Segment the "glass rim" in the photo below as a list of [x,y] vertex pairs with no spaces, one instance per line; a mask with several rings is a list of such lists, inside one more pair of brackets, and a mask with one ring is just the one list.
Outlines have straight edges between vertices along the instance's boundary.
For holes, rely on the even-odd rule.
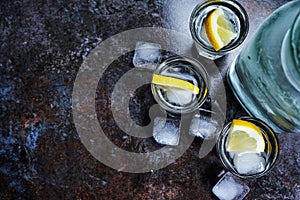
[[232,120],[225,124],[217,140],[216,146],[216,150],[219,158],[224,167],[237,177],[245,179],[250,178],[257,178],[262,176],[266,174],[273,168],[275,164],[278,159],[280,151],[278,138],[276,134],[270,126],[260,119],[253,117],[248,116],[244,116],[237,119],[240,119],[245,120],[250,122],[254,122],[258,123],[263,126],[262,130],[266,129],[268,131],[265,131],[269,138],[270,140],[269,134],[271,134],[272,138],[273,141],[274,139],[275,146],[274,151],[272,148],[273,156],[273,157],[270,163],[267,168],[260,172],[255,174],[241,174],[236,171],[232,166],[228,166],[227,161],[228,160],[225,155],[223,155],[222,151],[221,153],[224,143],[220,141],[226,136],[228,135],[228,128],[229,130],[231,123],[232,125]]
[[168,106],[159,98],[156,90],[154,84],[151,84],[151,91],[157,103],[165,110],[171,113],[176,114],[186,114],[191,113],[199,108],[206,101],[209,91],[209,77],[207,72],[204,66],[197,60],[193,58],[181,55],[175,55],[177,56],[172,56],[168,58],[159,64],[153,74],[160,74],[162,70],[166,66],[170,64],[170,63],[183,61],[189,63],[196,71],[200,75],[203,80],[207,90],[206,94],[199,99],[197,103],[186,108],[180,109],[172,109]]
[[300,56],[300,23],[300,10],[299,12],[295,18],[295,19],[292,26],[291,31],[290,43],[292,44],[291,46],[292,48],[293,60],[295,64],[300,64],[299,56]]
[[[194,41],[199,45],[206,50],[211,53],[225,53],[230,51],[241,45],[246,38],[248,34],[249,30],[249,18],[247,13],[243,6],[238,2],[234,0],[210,0],[197,4],[190,15],[189,24],[189,26],[190,32]],[[216,2],[224,5],[231,5],[239,11],[240,15],[238,15],[239,19],[243,18],[244,24],[244,30],[243,34],[240,34],[239,37],[236,42],[235,42],[227,47],[226,46],[218,51],[214,51],[213,49],[209,48],[205,45],[201,41],[195,32],[194,21],[195,16],[204,8],[202,7],[206,7],[210,5],[214,5]]]

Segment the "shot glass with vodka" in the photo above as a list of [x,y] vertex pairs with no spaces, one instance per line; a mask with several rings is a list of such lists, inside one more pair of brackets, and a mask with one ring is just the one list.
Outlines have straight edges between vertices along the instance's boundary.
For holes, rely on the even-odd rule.
[[195,59],[183,56],[172,56],[161,63],[154,72],[152,81],[151,86],[151,90],[155,100],[156,100],[160,107],[170,113],[177,114],[185,114],[190,113],[194,111],[200,107],[205,101],[207,97],[208,93],[209,84],[208,79],[208,75],[203,65]]
[[239,46],[243,42],[246,37],[248,33],[249,25],[248,18],[247,14],[245,10],[238,2],[231,0],[210,0],[202,3],[196,6],[193,11],[191,15],[189,24],[192,37],[199,54],[207,58],[214,60],[221,57]]
[[[241,178],[248,178],[259,177],[265,175],[274,165],[278,157],[279,153],[279,145],[277,137],[274,131],[264,122],[258,119],[249,117],[245,117],[237,120],[242,120],[242,123],[246,124],[250,123],[255,126],[260,134],[256,135],[255,130],[249,126],[238,131],[245,131],[241,134],[248,134],[252,137],[244,139],[245,137],[235,135],[234,141],[236,144],[241,146],[237,147],[244,150],[238,150],[235,147],[230,147],[230,143],[232,139],[231,133],[234,128],[233,121],[226,124],[223,130],[219,136],[216,146],[216,149],[219,157],[224,166],[232,173],[237,176]],[[259,151],[249,151],[245,150],[245,146],[250,145],[253,141],[256,136],[260,142],[256,147]]]

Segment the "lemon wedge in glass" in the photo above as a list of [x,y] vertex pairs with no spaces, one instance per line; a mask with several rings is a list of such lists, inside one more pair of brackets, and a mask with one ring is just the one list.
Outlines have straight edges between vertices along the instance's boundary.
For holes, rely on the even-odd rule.
[[205,20],[205,28],[207,37],[209,41],[215,50],[218,51],[231,42],[237,35],[237,34],[234,29],[233,25],[228,18],[228,17],[224,12],[222,8],[219,7],[209,13]]
[[227,140],[226,149],[229,152],[254,152],[258,153],[260,152],[264,152],[265,148],[265,141],[261,131],[259,127],[252,123],[244,120],[236,119],[232,121],[232,123],[229,131]]
[[180,79],[172,77],[155,74],[154,74],[152,78],[152,83],[154,84],[163,86],[176,88],[185,90],[189,90],[193,91],[194,94],[199,94],[200,90],[198,87],[187,81]]

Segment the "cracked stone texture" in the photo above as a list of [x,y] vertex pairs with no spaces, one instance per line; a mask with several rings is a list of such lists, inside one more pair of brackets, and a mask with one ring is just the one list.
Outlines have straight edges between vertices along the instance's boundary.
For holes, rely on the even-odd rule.
[[[184,154],[172,164],[160,170],[142,174],[134,174],[117,171],[100,163],[87,151],[81,142],[72,119],[72,90],[78,69],[90,51],[103,41],[113,35],[129,29],[149,26],[169,28],[185,32],[187,24],[182,24],[193,7],[199,1],[191,0],[170,1],[154,0],[137,1],[129,0],[97,1],[93,0],[21,1],[2,0],[0,4],[0,183],[0,199],[215,199],[211,191],[212,187],[218,180],[217,176],[223,168],[214,150],[202,160],[197,157],[202,140],[196,139]],[[245,199],[300,199],[299,150],[300,134],[279,134],[281,151],[277,164],[269,174],[257,179],[245,180],[251,190]],[[161,147],[151,139],[135,138],[124,134],[113,121],[110,109],[110,91],[120,76],[133,67],[131,62],[133,53],[128,53],[117,60],[107,69],[107,75],[99,81],[99,86],[96,93],[96,108],[100,124],[109,132],[108,136],[110,140],[123,149],[137,152],[152,151]],[[259,1],[241,0],[240,2],[248,12],[250,20],[250,28],[248,40],[261,22],[277,8],[287,2],[283,0],[271,1]],[[142,124],[148,124],[147,108],[154,103],[149,86],[139,88],[130,106],[133,119]],[[246,114],[224,81],[228,100],[226,117],[227,121]],[[224,78],[228,65],[240,49],[240,47],[229,55],[216,61]]]

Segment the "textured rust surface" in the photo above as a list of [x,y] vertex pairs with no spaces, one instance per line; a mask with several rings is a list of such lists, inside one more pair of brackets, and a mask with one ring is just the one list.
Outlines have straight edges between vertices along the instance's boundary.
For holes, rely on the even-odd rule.
[[[81,142],[72,119],[72,89],[78,70],[90,51],[104,40],[117,33],[134,28],[149,26],[173,28],[168,12],[172,6],[189,5],[189,1],[166,2],[159,0],[133,1],[129,0],[97,1],[60,0],[56,1],[15,1],[1,0],[0,5],[0,199],[206,199],[215,199],[211,191],[213,186],[218,180],[218,175],[223,168],[214,150],[202,160],[197,155],[202,142],[198,137],[183,155],[172,164],[165,168],[153,172],[138,174],[119,172],[100,163],[87,151]],[[300,134],[279,134],[281,152],[277,164],[269,174],[258,179],[245,180],[251,190],[245,199],[300,199],[300,167],[299,148]],[[110,93],[113,85],[121,75],[133,67],[131,62],[133,53],[129,53],[117,60],[108,70],[107,75],[100,80],[96,95],[97,103],[96,108],[100,123],[109,133],[108,137],[118,146],[127,150],[137,152],[150,151],[161,147],[154,140],[129,137],[124,137],[124,133],[111,121],[110,100]],[[249,39],[261,22],[277,8],[287,2],[282,0],[272,1],[259,1],[241,0],[240,2],[248,12],[250,20]],[[148,86],[145,86],[138,92],[131,105],[132,117],[140,123],[149,123],[144,109],[155,103]],[[226,119],[229,120],[246,114],[233,95],[224,79],[228,101]],[[229,55],[216,61],[223,77],[234,56],[238,53],[238,49]]]

